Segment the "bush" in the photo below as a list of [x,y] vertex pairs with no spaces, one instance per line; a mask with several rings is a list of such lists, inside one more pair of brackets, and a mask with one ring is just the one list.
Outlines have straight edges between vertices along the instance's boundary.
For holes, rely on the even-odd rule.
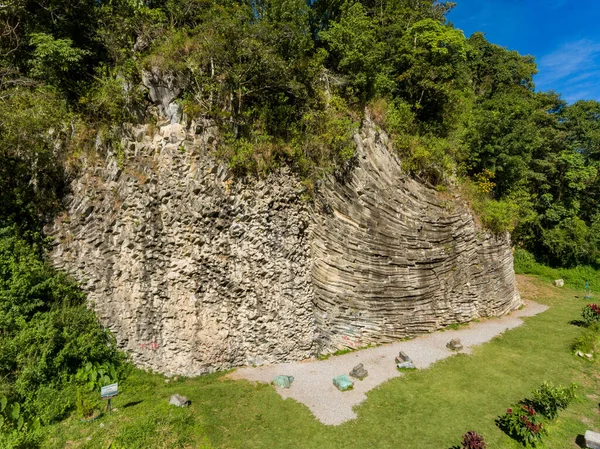
[[40,421],[38,417],[32,418],[24,412],[23,408],[19,402],[14,401],[10,402],[6,396],[0,396],[0,447],[8,449],[16,448],[31,449],[38,447],[40,438],[37,432],[40,427]]
[[557,279],[564,279],[566,285],[583,290],[587,281],[591,290],[600,290],[600,271],[590,266],[580,266],[573,268],[551,268],[537,261],[531,253],[524,249],[520,248],[516,248],[514,252],[514,269],[517,274],[530,274],[539,276],[550,281]]
[[600,322],[600,307],[596,304],[587,304],[582,311],[582,316],[586,324],[589,325],[593,323]]
[[480,218],[484,227],[497,234],[503,233],[507,231],[511,232],[515,227],[517,223],[518,213],[518,206],[511,199],[499,200],[488,200],[483,202],[478,210]]
[[505,414],[497,418],[496,422],[499,428],[514,439],[527,447],[533,447],[542,442],[542,437],[546,432],[541,422],[540,417],[532,406],[524,404],[517,404],[516,406],[507,409]]
[[561,386],[553,387],[549,382],[544,382],[538,389],[534,390],[532,399],[526,401],[528,404],[548,419],[555,419],[557,416],[559,411],[568,407],[570,403],[576,396],[575,392],[577,387],[576,383],[566,387]]
[[469,431],[464,434],[462,440],[461,444],[463,449],[486,449],[487,445],[484,441],[483,437],[474,431]]
[[0,336],[0,376],[9,401],[20,403],[26,416],[38,416],[44,425],[62,419],[75,405],[75,394],[72,384],[78,371],[89,363],[98,365],[111,363],[113,371],[121,366],[125,356],[117,351],[113,336],[101,327],[93,311],[87,308],[83,294],[66,276],[50,267],[43,257],[43,245],[26,242],[10,228],[0,229]]
[[93,394],[89,392],[78,390],[76,400],[76,406],[77,416],[82,419],[89,418],[93,416],[94,412],[100,408],[100,401],[97,394]]
[[580,351],[585,354],[592,354],[597,353],[600,349],[600,322],[595,322],[590,325],[585,330],[581,337],[576,339],[573,345],[573,351],[575,352]]

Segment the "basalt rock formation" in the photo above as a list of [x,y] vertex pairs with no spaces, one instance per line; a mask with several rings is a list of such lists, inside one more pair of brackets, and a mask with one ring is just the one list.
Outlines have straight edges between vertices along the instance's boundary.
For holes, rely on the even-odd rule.
[[368,118],[355,139],[357,148],[355,165],[342,176],[333,176],[322,183],[314,201],[306,199],[300,181],[285,168],[263,180],[238,179],[210,156],[217,144],[217,131],[208,122],[185,128],[176,122],[159,127],[141,126],[127,130],[119,148],[123,151],[88,166],[74,183],[63,214],[48,232],[56,239],[51,258],[80,282],[102,323],[113,331],[120,346],[129,352],[138,365],[166,373],[192,375],[235,366],[300,360],[322,352],[394,340],[480,317],[501,315],[521,305],[515,286],[509,235],[493,236],[479,228],[471,212],[458,197],[436,192],[407,177],[389,150],[386,138]]
[[456,195],[442,195],[403,174],[399,160],[389,151],[386,135],[377,131],[375,126],[368,121],[356,139],[358,164],[344,180],[331,181],[328,188],[322,189],[317,199],[317,213],[313,215],[315,224],[312,237],[313,283],[315,291],[315,321],[319,337],[333,347],[347,346],[358,347],[373,343],[393,341],[400,338],[434,330],[452,323],[464,322],[480,316],[500,316],[520,305],[520,297],[516,290],[509,234],[495,236],[481,230],[476,224],[472,214]]

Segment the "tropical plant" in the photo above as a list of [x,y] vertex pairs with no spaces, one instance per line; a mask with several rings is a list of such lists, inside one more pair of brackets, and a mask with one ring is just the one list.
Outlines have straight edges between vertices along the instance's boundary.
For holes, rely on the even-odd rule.
[[463,436],[462,440],[461,445],[463,449],[486,449],[487,445],[484,441],[483,436],[474,431],[467,431]]
[[510,436],[527,447],[533,447],[542,442],[543,435],[546,434],[546,429],[544,428],[539,416],[533,407],[523,404],[519,404],[507,409],[505,414],[496,419],[497,426]]
[[582,316],[584,320],[587,325],[600,321],[600,306],[596,304],[592,303],[585,305],[582,311]]

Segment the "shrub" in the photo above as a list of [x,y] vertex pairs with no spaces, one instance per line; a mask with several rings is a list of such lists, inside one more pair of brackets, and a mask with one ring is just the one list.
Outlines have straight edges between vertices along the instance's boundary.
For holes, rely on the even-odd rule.
[[76,406],[77,416],[81,418],[88,418],[92,416],[94,412],[100,408],[100,401],[97,394],[93,394],[80,390],[77,393],[76,402]]
[[0,447],[8,449],[19,448],[33,449],[39,446],[39,435],[37,432],[40,427],[40,419],[36,417],[32,419],[25,413],[20,403],[15,401],[10,402],[6,396],[0,396]]
[[600,322],[594,322],[585,329],[583,334],[578,338],[575,341],[572,348],[574,352],[580,351],[585,354],[590,354],[597,353],[600,349]]
[[552,268],[537,261],[531,253],[524,249],[520,248],[516,248],[514,252],[514,266],[516,274],[530,274],[538,276],[550,281],[557,279],[564,279],[565,284],[583,290],[587,281],[591,290],[596,291],[600,290],[600,271],[590,266],[578,266],[574,268]]
[[560,386],[554,387],[548,382],[544,382],[538,389],[534,390],[532,399],[526,401],[528,404],[548,419],[554,419],[558,414],[559,410],[565,409],[576,396],[575,393],[577,386],[575,383],[567,387]]
[[586,324],[589,325],[596,322],[600,322],[600,305],[590,303],[585,306],[582,311],[582,316]]
[[542,436],[547,432],[540,421],[540,417],[532,406],[524,404],[519,404],[513,407],[507,409],[505,414],[497,418],[496,422],[499,428],[514,439],[527,447],[533,447],[542,442]]
[[469,431],[464,434],[462,440],[461,444],[463,449],[486,449],[487,445],[484,441],[483,437],[474,431]]
[[75,392],[72,386],[76,373],[87,365],[111,367],[113,372],[121,368],[124,357],[116,348],[114,337],[101,327],[93,311],[87,308],[83,294],[67,277],[50,267],[43,256],[43,244],[33,245],[19,237],[12,228],[0,229],[0,336],[0,378],[9,401],[21,403],[23,415],[39,417],[43,424],[48,424],[65,416],[75,405]]

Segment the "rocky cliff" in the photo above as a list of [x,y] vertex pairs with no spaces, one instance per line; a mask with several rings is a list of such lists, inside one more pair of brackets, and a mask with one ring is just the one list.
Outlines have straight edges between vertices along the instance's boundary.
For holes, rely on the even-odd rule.
[[323,352],[398,339],[478,317],[500,315],[521,305],[515,286],[509,235],[493,236],[478,228],[471,213],[456,196],[442,195],[404,176],[399,161],[389,152],[386,138],[368,119],[356,137],[357,163],[345,176],[324,180],[314,202],[303,199],[300,181],[284,169],[262,180],[243,180],[232,177],[228,170],[210,157],[216,144],[216,130],[207,124],[185,128],[177,123],[128,129],[116,155],[109,153],[105,160],[89,165],[72,185],[66,211],[49,230],[56,240],[51,259],[79,280],[101,321],[115,333],[119,345],[131,353],[136,364],[166,373],[192,375],[235,366],[299,360]]
[[315,322],[318,336],[331,348],[364,346],[368,344],[393,341],[403,337],[431,331],[450,324],[465,322],[477,317],[502,315],[520,305],[520,297],[516,289],[509,233],[497,237],[483,231],[476,225],[473,215],[457,195],[441,194],[418,183],[402,172],[400,162],[388,149],[388,139],[368,119],[360,134],[355,137],[358,158],[356,166],[344,180],[330,180],[328,187],[321,190],[316,202],[317,213],[313,214],[312,251],[312,279],[315,291]]

